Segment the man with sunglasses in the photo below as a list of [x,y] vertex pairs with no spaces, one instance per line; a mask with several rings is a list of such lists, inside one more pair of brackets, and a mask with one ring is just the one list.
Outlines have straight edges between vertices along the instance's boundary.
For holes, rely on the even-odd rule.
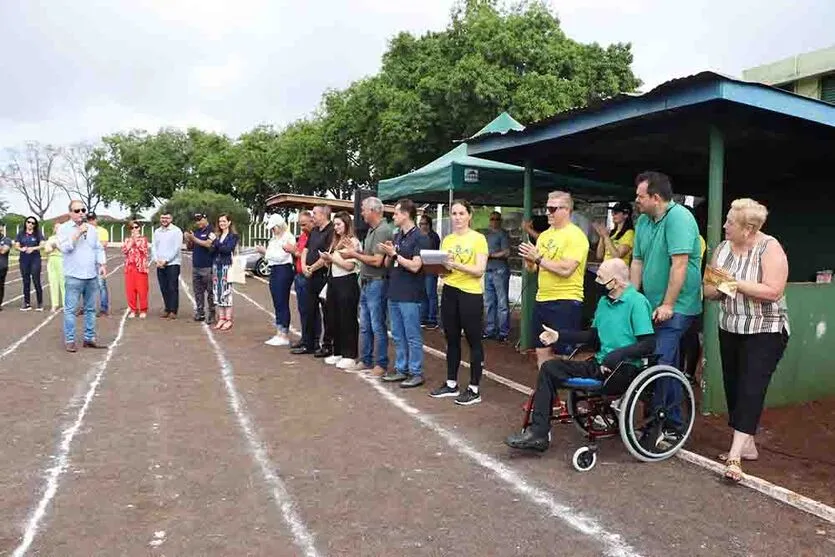
[[[519,248],[520,255],[525,259],[526,270],[538,273],[538,286],[534,316],[534,331],[540,331],[544,325],[556,330],[580,330],[582,322],[582,307],[584,296],[584,277],[589,248],[588,238],[581,228],[572,222],[573,200],[570,194],[560,191],[548,193],[547,208],[549,228],[538,236],[535,246],[528,242],[522,243]],[[537,339],[536,350],[538,367],[553,357],[554,350]],[[556,351],[563,356],[570,353],[572,345],[564,341],[556,344]]]
[[[545,451],[550,445],[549,436],[555,393],[569,378],[588,378],[604,381],[621,363],[635,365],[640,358],[653,352],[655,343],[650,302],[629,283],[629,269],[623,260],[614,258],[604,261],[598,269],[596,281],[607,290],[607,295],[599,300],[590,331],[571,329],[553,329],[544,325],[539,330],[541,343],[546,346],[562,341],[574,344],[584,344],[597,350],[594,358],[588,361],[552,359],[541,364],[534,398],[530,425],[524,432],[509,436],[505,442],[511,447],[519,449]],[[624,390],[632,377],[623,367],[617,376],[609,378],[608,387],[614,380],[619,382],[612,389],[617,390],[622,381]]]
[[2,305],[4,297],[5,287],[5,282],[8,270],[9,254],[13,245],[12,239],[6,236],[6,227],[4,222],[0,221],[0,311],[2,311]]
[[65,297],[64,310],[64,334],[66,351],[72,353],[76,352],[75,336],[76,332],[76,310],[80,300],[84,300],[84,328],[83,347],[88,348],[107,348],[96,340],[96,312],[95,303],[98,290],[98,277],[107,275],[104,249],[94,228],[89,226],[85,219],[87,211],[80,200],[72,200],[69,206],[70,220],[60,226],[58,233],[59,248],[64,256]]
[[[202,213],[195,213],[194,218],[195,228],[186,232],[185,237],[187,247],[192,249],[192,287],[195,298],[195,311],[194,320],[214,323],[216,310],[212,285],[212,269],[214,261],[213,241],[208,237],[212,234],[213,229],[206,215]],[[208,319],[205,310],[206,306],[208,310]]]

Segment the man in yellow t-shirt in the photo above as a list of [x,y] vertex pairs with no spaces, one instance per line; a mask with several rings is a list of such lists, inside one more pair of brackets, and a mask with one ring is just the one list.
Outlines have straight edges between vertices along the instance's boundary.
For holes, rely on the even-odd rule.
[[[99,316],[105,316],[109,315],[109,295],[106,280],[104,276],[98,275],[98,283],[99,291],[98,296],[99,304]],[[87,216],[88,225],[95,227],[95,231],[103,248],[107,248],[110,239],[108,230],[102,226],[98,226],[97,213],[90,211]]]
[[[543,324],[554,330],[581,330],[584,277],[589,248],[588,238],[580,228],[571,222],[574,201],[567,192],[556,191],[549,194],[546,208],[549,228],[540,234],[534,246],[527,242],[520,245],[519,251],[525,261],[528,272],[538,271],[538,289],[534,314],[533,331],[537,339],[536,350],[539,367],[552,357],[552,349],[542,344],[538,337],[543,330]],[[558,343],[556,351],[561,354],[569,354],[571,346]]]

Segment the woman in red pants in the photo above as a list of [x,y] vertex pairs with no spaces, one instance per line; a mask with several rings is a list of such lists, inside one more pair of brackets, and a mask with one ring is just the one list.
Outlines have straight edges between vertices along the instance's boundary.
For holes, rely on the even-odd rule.
[[148,294],[149,244],[147,238],[141,235],[141,225],[135,221],[130,221],[130,237],[123,242],[122,251],[125,256],[125,275],[126,295],[130,311],[127,318],[134,318],[138,314],[141,320],[146,318],[148,309]]

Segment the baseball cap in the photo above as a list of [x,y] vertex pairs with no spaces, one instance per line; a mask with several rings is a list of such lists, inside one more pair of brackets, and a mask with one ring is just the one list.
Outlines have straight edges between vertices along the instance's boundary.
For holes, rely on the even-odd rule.
[[270,230],[276,226],[286,227],[286,223],[284,219],[281,215],[277,214],[273,214],[269,217],[266,229]]
[[202,220],[203,218],[207,218],[205,214],[203,213],[196,213],[192,216],[195,221]]
[[624,213],[628,215],[631,215],[633,211],[631,203],[627,202],[617,202],[611,209],[612,212],[619,212]]

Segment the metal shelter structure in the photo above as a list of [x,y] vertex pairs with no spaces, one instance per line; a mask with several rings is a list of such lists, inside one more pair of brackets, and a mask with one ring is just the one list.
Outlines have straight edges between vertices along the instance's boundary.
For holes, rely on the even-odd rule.
[[[525,181],[521,199],[527,218],[531,216],[534,168],[589,180],[630,184],[639,172],[655,168],[671,176],[675,192],[708,198],[707,238],[710,256],[722,237],[723,212],[736,197],[752,197],[765,203],[772,210],[766,228],[782,242],[789,256],[791,272],[787,293],[793,339],[773,381],[767,404],[773,405],[804,401],[835,393],[835,378],[827,371],[835,362],[831,353],[832,333],[827,334],[825,322],[835,316],[835,286],[805,283],[820,269],[835,267],[835,246],[820,239],[835,234],[835,223],[831,217],[832,155],[835,144],[835,105],[804,97],[769,86],[741,81],[708,71],[665,83],[644,94],[623,94],[537,122],[520,131],[487,134],[468,140],[469,155],[525,167]],[[718,308],[710,302],[705,310],[705,346],[706,358],[703,405],[708,412],[724,409],[717,334]],[[534,288],[526,288],[528,296],[523,307],[523,323],[529,328]],[[530,344],[530,329],[523,332],[523,339]],[[525,281],[536,280],[526,273]]]

